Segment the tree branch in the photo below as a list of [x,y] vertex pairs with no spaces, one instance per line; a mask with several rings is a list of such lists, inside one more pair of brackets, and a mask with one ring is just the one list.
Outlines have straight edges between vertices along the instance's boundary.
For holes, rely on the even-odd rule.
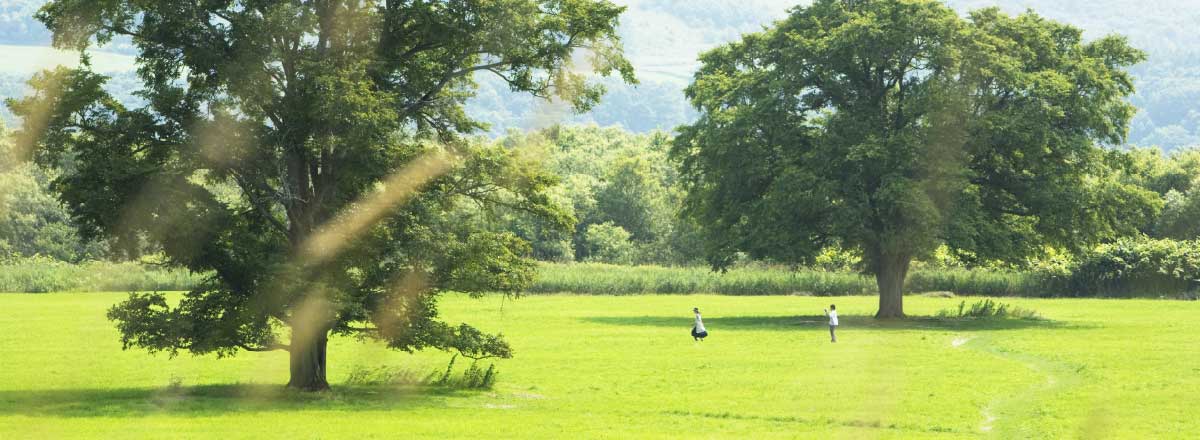
[[476,361],[493,358],[500,358],[500,356],[492,355],[487,355],[473,356],[465,352],[460,349],[455,349],[461,356],[472,359]]
[[274,227],[280,232],[286,235],[288,232],[288,228],[278,218],[273,215],[268,207],[263,204],[261,198],[254,195],[263,188],[258,188],[239,173],[235,172],[233,174],[235,181],[246,196],[250,205]]
[[263,347],[253,347],[243,343],[238,342],[237,345],[240,348],[247,351],[254,352],[264,352],[280,350],[286,351],[290,351],[290,346],[282,344],[276,343],[270,343]]

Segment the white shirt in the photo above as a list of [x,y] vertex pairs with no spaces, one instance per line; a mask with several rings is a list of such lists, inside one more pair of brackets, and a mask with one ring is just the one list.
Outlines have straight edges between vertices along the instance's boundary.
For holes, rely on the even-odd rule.
[[695,313],[695,330],[698,332],[704,332],[706,331],[702,321],[701,316],[699,313]]
[[829,321],[829,325],[833,326],[837,326],[839,325],[838,320],[838,318],[836,310],[833,310],[828,312]]

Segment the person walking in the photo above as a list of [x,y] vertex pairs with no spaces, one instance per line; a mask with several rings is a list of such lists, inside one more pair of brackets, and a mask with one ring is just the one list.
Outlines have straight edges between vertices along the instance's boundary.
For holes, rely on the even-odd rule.
[[829,309],[825,310],[825,314],[829,317],[829,327],[831,338],[832,343],[837,343],[836,334],[836,329],[839,324],[838,317],[836,309],[836,305],[831,304]]
[[692,329],[691,334],[696,341],[703,341],[708,334],[703,324],[701,314],[698,308],[694,308],[693,311],[695,315],[695,320],[694,325]]

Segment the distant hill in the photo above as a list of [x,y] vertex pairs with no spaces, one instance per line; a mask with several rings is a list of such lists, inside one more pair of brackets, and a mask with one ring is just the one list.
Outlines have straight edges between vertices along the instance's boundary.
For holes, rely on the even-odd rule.
[[[570,114],[563,106],[509,93],[500,81],[480,77],[481,89],[468,108],[472,115],[491,124],[493,135],[509,129],[535,128],[557,122],[620,125],[639,132],[657,129],[669,130],[695,116],[681,93],[697,65],[696,56],[701,52],[759,29],[782,17],[797,2],[789,0],[617,0],[629,8],[622,20],[621,32],[627,53],[636,66],[641,83],[635,87],[609,81],[610,93],[605,101],[591,112],[581,115]],[[1131,101],[1141,109],[1131,128],[1130,144],[1157,145],[1169,148],[1200,143],[1200,78],[1200,41],[1194,35],[1200,24],[1200,8],[1191,0],[948,0],[949,5],[961,11],[996,5],[1014,14],[1032,8],[1042,15],[1082,27],[1089,39],[1114,32],[1128,36],[1134,45],[1148,52],[1151,60],[1134,68],[1138,79],[1138,94]],[[45,0],[0,0],[0,44],[48,46],[50,34],[31,16]],[[18,96],[23,90],[21,84],[29,69],[0,68],[0,97]],[[129,44],[118,44],[112,51],[130,54]],[[11,50],[0,46],[0,54],[12,61]],[[11,119],[6,110],[0,110],[0,116]],[[124,79],[122,85],[137,84],[130,79]]]

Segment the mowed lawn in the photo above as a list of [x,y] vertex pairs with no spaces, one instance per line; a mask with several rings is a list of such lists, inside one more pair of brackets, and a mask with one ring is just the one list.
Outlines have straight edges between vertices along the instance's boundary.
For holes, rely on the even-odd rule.
[[[328,354],[334,391],[313,396],[282,391],[287,369],[285,353],[242,353],[233,358],[151,355],[139,350],[121,351],[116,331],[102,315],[125,294],[0,294],[0,438],[718,438],[1196,438],[1200,432],[1200,303],[1144,300],[1002,300],[1040,312],[1048,321],[950,322],[927,319],[882,323],[872,320],[874,297],[586,296],[531,296],[518,299],[446,297],[441,313],[451,322],[465,321],[505,334],[515,350],[515,358],[496,362],[500,380],[492,391],[468,391],[415,387],[343,386],[352,369],[386,366],[422,376],[445,366],[451,355],[439,351],[408,355],[350,339],[334,339]],[[938,309],[956,307],[960,299],[908,297],[905,305],[911,315],[933,315]],[[830,345],[821,309],[835,301],[842,316],[840,342]],[[700,344],[688,337],[692,307],[702,308],[711,337]]]

